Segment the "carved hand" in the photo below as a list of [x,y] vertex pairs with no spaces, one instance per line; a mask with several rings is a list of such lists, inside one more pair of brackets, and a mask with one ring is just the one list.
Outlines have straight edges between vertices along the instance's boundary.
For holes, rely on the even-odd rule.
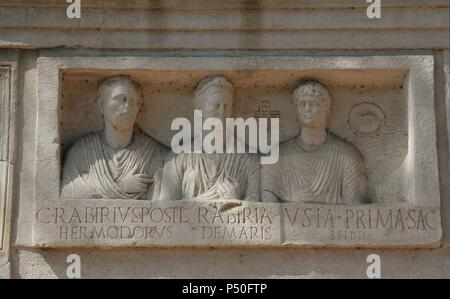
[[220,183],[217,187],[219,194],[220,198],[227,199],[241,199],[241,194],[240,185],[238,181],[234,178],[226,178],[224,182]]
[[154,178],[149,175],[145,174],[129,174],[125,177],[118,183],[122,190],[128,193],[139,193],[146,192],[148,189],[149,184],[153,183],[154,182]]

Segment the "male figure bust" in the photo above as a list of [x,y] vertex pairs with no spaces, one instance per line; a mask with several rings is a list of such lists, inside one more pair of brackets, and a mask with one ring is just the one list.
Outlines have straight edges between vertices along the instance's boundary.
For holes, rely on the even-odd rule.
[[263,201],[274,202],[303,202],[333,204],[342,204],[361,203],[366,200],[367,192],[367,181],[364,162],[360,152],[350,143],[327,130],[326,126],[331,106],[331,97],[326,87],[317,81],[309,80],[302,83],[293,93],[293,99],[297,109],[301,125],[300,135],[280,145],[280,157],[278,162],[272,165],[262,165],[262,193]]
[[[223,153],[182,153],[175,156],[167,162],[164,168],[161,190],[161,200],[175,200],[184,199],[201,200],[232,199],[254,201],[260,201],[260,175],[259,160],[257,154],[235,153],[227,153],[224,149]],[[195,93],[195,109],[202,110],[203,119],[214,118],[220,119],[225,128],[226,118],[231,116],[233,100],[233,87],[227,79],[221,76],[214,76],[203,79],[197,87]]]
[[158,196],[163,158],[169,150],[142,132],[135,124],[139,112],[143,104],[142,96],[138,87],[129,77],[121,76],[115,76],[105,80],[100,84],[97,100],[104,119],[104,129],[100,132],[86,136],[75,142],[67,153],[64,161],[61,198],[84,199],[104,198],[109,199],[150,199],[154,196]]

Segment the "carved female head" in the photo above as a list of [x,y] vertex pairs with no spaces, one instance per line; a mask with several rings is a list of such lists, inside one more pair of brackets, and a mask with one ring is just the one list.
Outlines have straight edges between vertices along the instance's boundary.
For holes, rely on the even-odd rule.
[[233,87],[229,81],[223,76],[213,76],[203,79],[197,86],[194,97],[195,98],[194,105],[195,109],[199,109],[202,110],[204,119],[213,117],[221,119],[224,124],[227,117],[231,117],[232,112],[233,94]]
[[293,98],[294,104],[296,104],[299,117],[302,127],[319,128],[326,127],[327,120],[331,107],[331,97],[326,87],[318,81],[312,80],[303,81],[293,92]]
[[105,123],[110,123],[114,128],[123,130],[134,126],[138,114],[142,106],[143,102],[142,96],[138,87],[128,76],[113,76],[102,81],[99,87],[97,100],[101,111],[104,117]]

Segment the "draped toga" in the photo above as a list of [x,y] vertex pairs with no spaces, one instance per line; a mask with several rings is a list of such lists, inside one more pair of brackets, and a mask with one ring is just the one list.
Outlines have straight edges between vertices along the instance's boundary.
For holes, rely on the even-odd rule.
[[218,184],[224,182],[226,178],[234,178],[239,182],[241,194],[241,199],[251,201],[259,201],[260,185],[260,176],[259,159],[256,154],[225,153],[217,154],[213,160],[210,155],[202,153],[182,153],[177,155],[165,165],[172,169],[171,173],[176,173],[175,177],[168,178],[176,181],[171,184],[176,184],[181,187],[182,199],[191,199],[212,200],[220,198],[217,187]]
[[366,200],[367,190],[367,181],[363,159],[358,150],[350,143],[328,131],[325,143],[316,149],[307,149],[301,142],[299,138],[294,138],[280,145],[280,157],[276,164],[262,166],[262,191],[271,193],[282,201],[297,202],[307,202],[333,204],[345,204],[362,202]]
[[[156,194],[160,185],[163,160],[168,150],[156,141],[143,133],[136,128],[131,143],[127,148],[117,150],[105,144],[102,140],[101,133],[95,133],[84,137],[77,141],[69,150],[66,156],[63,168],[62,187],[61,198],[83,199],[86,198],[92,199],[96,198],[115,199],[151,199],[154,193]],[[155,180],[146,192],[138,193],[129,193],[122,190],[118,183],[129,174],[146,174],[152,176]]]

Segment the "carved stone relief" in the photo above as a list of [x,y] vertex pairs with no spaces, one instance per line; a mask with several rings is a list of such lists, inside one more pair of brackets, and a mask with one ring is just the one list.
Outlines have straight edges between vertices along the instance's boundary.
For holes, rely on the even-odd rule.
[[278,163],[262,166],[262,195],[264,201],[277,202],[284,202],[288,201],[333,204],[344,204],[365,203],[367,195],[367,181],[363,158],[357,149],[351,144],[327,130],[327,120],[330,114],[331,104],[331,97],[326,87],[317,81],[310,80],[301,84],[293,93],[293,99],[298,111],[301,127],[300,135],[280,145],[280,157]]
[[64,161],[62,181],[62,198],[91,199],[95,198],[118,199],[151,199],[158,196],[161,178],[162,162],[168,150],[150,137],[146,136],[136,125],[136,118],[142,106],[143,99],[138,87],[128,77],[118,76],[116,77],[108,78],[100,84],[98,98],[99,109],[102,113],[104,122],[104,129],[100,132],[88,135],[75,142],[69,150]]
[[[41,58],[38,64],[39,91],[37,156],[36,169],[45,169],[45,173],[36,176],[34,243],[36,247],[89,246],[342,246],[434,247],[439,244],[442,234],[440,219],[434,118],[432,56],[378,56],[374,57],[224,57],[142,58],[130,57],[117,59],[113,57]],[[171,125],[172,120],[182,117],[195,122],[195,110],[202,112],[202,120],[216,118],[224,123],[227,118],[275,118],[280,120],[280,143],[271,145],[279,148],[279,158],[275,164],[260,164],[261,153],[225,153],[211,152],[174,153],[171,141],[176,133]],[[221,134],[229,128],[222,125]],[[411,86],[407,93],[402,86]]]
[[386,117],[384,111],[377,105],[373,103],[361,103],[353,107],[350,112],[348,121],[350,126],[355,134],[367,135],[371,135],[379,133],[381,129],[382,130],[386,123]]
[[[161,200],[192,199],[199,200],[230,199],[260,201],[260,180],[259,161],[257,155],[233,153],[227,153],[221,153],[182,153],[169,160],[165,165],[161,193]],[[204,120],[213,117],[220,119],[224,126],[226,118],[231,118],[233,103],[233,88],[230,82],[224,77],[216,76],[203,79],[195,90],[195,108],[202,111]]]

